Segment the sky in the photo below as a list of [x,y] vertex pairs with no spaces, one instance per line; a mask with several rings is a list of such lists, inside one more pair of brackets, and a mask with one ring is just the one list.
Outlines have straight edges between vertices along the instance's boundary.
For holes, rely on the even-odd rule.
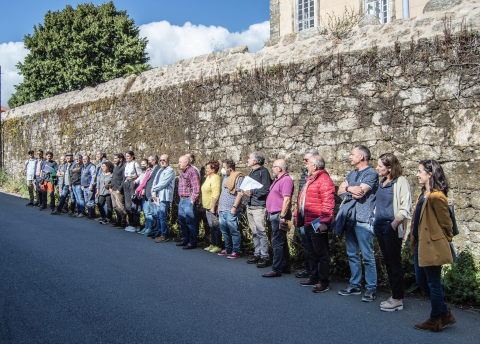
[[[211,52],[215,50],[246,44],[251,52],[259,51],[269,38],[269,0],[243,0],[239,1],[219,0],[127,0],[113,0],[117,10],[127,10],[127,14],[135,20],[135,24],[140,27],[140,36],[149,38],[147,49],[152,67],[157,67],[183,59]],[[82,1],[54,0],[26,0],[24,1],[3,1],[2,6],[2,19],[0,23],[0,51],[1,81],[1,105],[7,108],[7,102],[14,90],[14,85],[18,85],[22,80],[15,65],[24,59],[28,52],[23,45],[23,35],[33,34],[33,26],[43,22],[44,16],[48,11],[63,10],[68,3],[73,6]],[[104,1],[90,1],[99,6]]]

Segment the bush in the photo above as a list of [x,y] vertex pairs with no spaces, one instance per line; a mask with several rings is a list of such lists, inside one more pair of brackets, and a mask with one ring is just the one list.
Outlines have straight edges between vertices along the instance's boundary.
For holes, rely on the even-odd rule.
[[0,171],[0,188],[7,192],[19,194],[27,199],[29,196],[28,189],[25,178],[20,178],[16,179],[7,173],[3,167]]
[[470,250],[464,250],[458,257],[455,263],[444,267],[442,283],[445,297],[448,300],[455,303],[456,302],[466,303],[470,305],[480,305],[480,271],[479,267],[476,263]]

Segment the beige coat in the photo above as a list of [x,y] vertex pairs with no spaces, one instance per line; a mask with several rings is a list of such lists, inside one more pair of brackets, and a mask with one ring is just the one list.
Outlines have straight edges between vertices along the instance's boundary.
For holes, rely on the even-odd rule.
[[[447,198],[442,191],[434,190],[425,195],[425,200],[420,215],[420,219],[418,229],[418,264],[420,267],[433,266],[440,266],[444,264],[451,264],[453,261],[449,243],[453,237],[453,225],[450,216]],[[413,235],[413,225],[415,218],[415,210],[411,223],[410,241],[411,245],[411,253],[414,254],[416,241]],[[418,203],[419,196],[416,203]]]
[[396,183],[394,183],[393,188],[394,197],[393,198],[393,208],[395,217],[399,217],[402,221],[397,228],[399,238],[403,238],[405,234],[406,229],[408,225],[408,220],[412,218],[411,215],[412,201],[411,188],[408,180],[402,176],[398,178]]

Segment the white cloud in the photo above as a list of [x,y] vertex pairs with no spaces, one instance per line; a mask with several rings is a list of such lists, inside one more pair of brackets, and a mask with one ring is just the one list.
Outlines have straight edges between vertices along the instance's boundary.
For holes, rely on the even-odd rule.
[[22,82],[23,76],[18,75],[18,70],[15,66],[20,60],[23,64],[24,59],[28,53],[28,50],[24,48],[23,42],[11,42],[0,44],[0,63],[2,75],[1,76],[1,98],[2,106],[8,107],[7,103],[12,94],[15,92],[13,85],[17,85]]
[[149,42],[147,48],[150,59],[150,64],[154,67],[158,67],[184,59],[240,45],[247,45],[251,53],[260,50],[269,38],[270,34],[270,25],[268,21],[262,23],[251,25],[248,30],[241,32],[230,32],[226,29],[222,27],[198,25],[194,25],[189,22],[185,23],[182,27],[173,25],[166,21],[148,23],[140,26],[140,36],[148,38]]

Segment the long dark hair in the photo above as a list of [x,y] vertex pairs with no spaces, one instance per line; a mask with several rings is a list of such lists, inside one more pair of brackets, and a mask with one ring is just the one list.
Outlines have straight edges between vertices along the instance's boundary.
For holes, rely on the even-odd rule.
[[[430,190],[435,190],[442,191],[446,196],[449,189],[449,185],[448,181],[445,176],[443,169],[437,161],[431,159],[429,160],[423,160],[418,163],[423,166],[425,171],[433,174],[429,180],[429,184]],[[422,192],[425,192],[426,189],[424,185],[422,188]]]
[[130,154],[128,155],[132,156],[132,160],[135,160],[135,155],[133,151],[127,151],[126,154]]

